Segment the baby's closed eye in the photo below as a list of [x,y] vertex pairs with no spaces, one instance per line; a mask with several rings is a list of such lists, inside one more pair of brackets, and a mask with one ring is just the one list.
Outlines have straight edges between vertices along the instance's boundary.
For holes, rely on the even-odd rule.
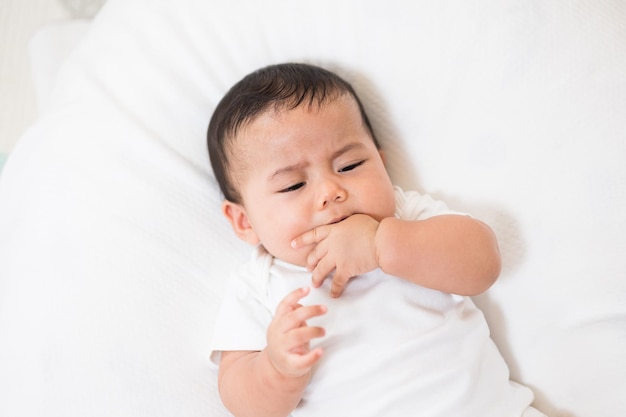
[[358,162],[350,164],[344,167],[339,169],[339,172],[347,172],[352,170],[364,164],[365,162],[365,160],[363,160]]
[[286,193],[296,191],[301,188],[305,185],[305,182],[300,182],[287,187],[283,189],[279,190],[279,193]]

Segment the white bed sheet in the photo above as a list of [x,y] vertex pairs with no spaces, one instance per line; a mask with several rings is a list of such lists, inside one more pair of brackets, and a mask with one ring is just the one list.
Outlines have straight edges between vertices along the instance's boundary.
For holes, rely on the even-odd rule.
[[203,136],[212,110],[227,88],[250,70],[271,63],[298,59],[328,65],[351,80],[364,100],[385,148],[393,181],[404,187],[421,189],[490,223],[500,239],[505,266],[500,281],[477,301],[488,316],[494,339],[510,365],[513,377],[535,389],[537,407],[554,417],[622,417],[626,411],[626,302],[626,224],[623,209],[626,199],[626,53],[626,9],[620,1],[531,3],[519,0],[466,2],[455,0],[433,3],[324,0],[308,4],[294,2],[109,0],[60,72],[40,120],[21,139],[0,178],[0,415],[47,416],[223,416],[207,352],[212,326],[229,271],[247,256],[248,248],[236,240],[219,213],[220,197],[209,167]]

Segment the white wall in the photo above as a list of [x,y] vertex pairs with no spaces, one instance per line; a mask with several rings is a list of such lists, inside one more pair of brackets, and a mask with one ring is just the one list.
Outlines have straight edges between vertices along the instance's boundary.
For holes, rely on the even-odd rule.
[[0,154],[5,154],[9,152],[27,127],[32,124],[37,115],[37,108],[28,55],[28,42],[36,29],[47,23],[72,18],[71,13],[59,0],[0,0]]

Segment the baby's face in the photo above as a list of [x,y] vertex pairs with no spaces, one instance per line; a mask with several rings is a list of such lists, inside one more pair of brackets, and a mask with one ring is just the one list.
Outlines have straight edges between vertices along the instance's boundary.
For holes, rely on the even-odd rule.
[[235,157],[231,159],[236,172],[234,179],[242,195],[243,205],[225,202],[224,211],[240,237],[252,244],[261,243],[275,257],[303,267],[311,247],[293,249],[290,244],[294,238],[318,226],[337,222],[353,214],[366,214],[378,220],[394,215],[395,205],[394,190],[383,163],[381,155],[363,124],[356,102],[347,94],[325,104],[321,108],[302,105],[293,110],[269,111],[259,116],[239,133],[234,142]]

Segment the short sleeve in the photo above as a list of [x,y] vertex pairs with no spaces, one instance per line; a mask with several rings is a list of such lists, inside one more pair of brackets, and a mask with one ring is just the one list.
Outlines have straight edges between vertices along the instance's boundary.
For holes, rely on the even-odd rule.
[[426,194],[421,194],[416,191],[403,191],[400,187],[395,187],[396,210],[395,214],[397,218],[405,220],[423,220],[434,216],[447,214],[466,215],[468,214],[450,210],[444,202],[437,200]]
[[219,311],[211,343],[211,361],[215,364],[219,363],[221,351],[261,351],[266,345],[266,330],[273,317],[273,312],[268,306],[264,282],[267,278],[271,259],[270,255],[258,257],[258,249],[253,256],[253,260],[245,265],[232,276],[224,299]]

